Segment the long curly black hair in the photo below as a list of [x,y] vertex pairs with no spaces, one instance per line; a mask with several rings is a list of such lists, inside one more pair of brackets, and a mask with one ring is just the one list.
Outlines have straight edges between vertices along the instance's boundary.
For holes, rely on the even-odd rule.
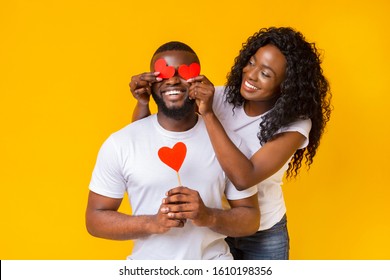
[[281,128],[297,120],[311,118],[312,126],[309,136],[309,143],[306,148],[297,150],[293,156],[286,174],[286,178],[296,177],[301,167],[303,157],[308,168],[312,164],[327,122],[329,121],[332,108],[330,101],[332,96],[329,84],[323,73],[321,66],[321,56],[314,43],[307,42],[302,34],[289,27],[271,27],[261,29],[248,39],[244,44],[239,54],[235,59],[231,72],[227,75],[227,81],[225,91],[225,101],[231,103],[233,108],[243,106],[245,100],[240,93],[243,69],[258,49],[266,45],[271,44],[277,47],[285,57],[287,62],[285,79],[281,84],[281,90],[280,95],[274,106],[263,118],[259,126],[259,131],[257,135],[262,145],[273,138],[274,134]]

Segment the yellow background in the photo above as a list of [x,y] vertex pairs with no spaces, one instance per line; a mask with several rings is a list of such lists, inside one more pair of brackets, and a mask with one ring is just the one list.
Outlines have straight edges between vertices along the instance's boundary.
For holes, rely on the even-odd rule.
[[111,241],[90,237],[85,228],[84,215],[90,178],[98,150],[108,135],[129,123],[134,103],[128,88],[131,75],[149,70],[149,61],[154,50],[168,40],[181,40],[192,46],[201,58],[203,72],[217,85],[222,84],[243,42],[261,27],[276,26],[292,26],[303,32],[308,40],[316,42],[324,55],[324,71],[332,86],[334,111],[314,163],[309,172],[302,170],[300,178],[284,185],[288,213],[292,259],[390,259],[390,212],[389,167],[390,73],[390,16],[389,0],[349,1],[278,0],[270,1],[249,0],[245,1],[138,1],[124,0],[98,1],[2,0],[0,7],[0,117],[1,123],[0,208],[0,259],[124,259],[130,252],[132,241]]

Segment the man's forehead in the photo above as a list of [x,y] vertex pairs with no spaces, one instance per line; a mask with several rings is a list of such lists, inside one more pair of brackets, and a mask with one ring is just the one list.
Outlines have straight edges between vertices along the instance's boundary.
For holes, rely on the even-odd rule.
[[151,62],[151,66],[154,66],[155,61],[156,61],[161,58],[163,58],[166,62],[168,66],[172,66],[177,67],[183,64],[185,64],[189,65],[195,62],[199,64],[199,61],[196,55],[192,53],[187,51],[177,50],[171,50],[169,51],[160,52],[154,56]]

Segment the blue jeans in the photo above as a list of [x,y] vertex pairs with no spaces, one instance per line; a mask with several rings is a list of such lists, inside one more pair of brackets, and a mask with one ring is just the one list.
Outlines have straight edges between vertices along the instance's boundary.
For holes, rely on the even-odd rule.
[[232,254],[235,260],[289,260],[289,237],[287,227],[287,219],[285,214],[284,216],[279,222],[269,229],[257,232],[251,236],[234,238],[232,237],[227,237],[226,240],[230,248]]

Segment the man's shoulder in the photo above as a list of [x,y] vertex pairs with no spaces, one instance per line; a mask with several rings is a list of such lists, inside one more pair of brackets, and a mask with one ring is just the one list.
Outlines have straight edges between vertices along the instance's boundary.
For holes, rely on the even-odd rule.
[[136,137],[137,135],[148,134],[151,132],[151,128],[153,124],[154,115],[152,115],[136,121],[129,124],[115,132],[111,134],[111,138],[113,138],[117,140],[127,140],[127,139]]
[[[234,131],[224,127],[224,130],[230,139],[236,146],[240,147],[242,143],[242,138],[235,132]],[[199,116],[200,120],[200,125],[202,130],[207,131],[207,129],[204,121],[202,116],[201,115]]]

